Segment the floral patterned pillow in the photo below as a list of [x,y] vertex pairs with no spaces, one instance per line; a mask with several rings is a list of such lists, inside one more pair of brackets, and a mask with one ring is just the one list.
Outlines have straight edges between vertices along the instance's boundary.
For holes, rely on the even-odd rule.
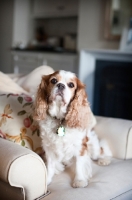
[[19,95],[10,93],[11,94],[1,94],[0,97],[0,137],[6,139],[30,149],[34,151],[40,155],[44,153],[41,147],[41,139],[39,135],[39,128],[37,122],[33,120],[32,116],[33,102],[33,101],[31,97],[24,94]]

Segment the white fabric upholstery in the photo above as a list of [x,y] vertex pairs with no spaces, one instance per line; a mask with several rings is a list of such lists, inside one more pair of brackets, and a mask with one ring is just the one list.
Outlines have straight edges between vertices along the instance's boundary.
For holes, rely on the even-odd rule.
[[131,129],[129,129],[127,141],[126,152],[126,158],[130,159],[131,157],[132,159],[132,124],[130,128]]
[[0,180],[4,182],[8,183],[12,186],[18,187],[23,189],[23,199],[33,200],[34,199],[39,197],[43,195],[47,192],[47,173],[44,162],[42,160],[38,155],[30,150],[8,141],[0,138]]
[[127,159],[132,158],[132,121],[130,120],[117,119],[104,117],[96,117],[97,121],[97,126],[96,124],[95,130],[97,134],[100,139],[102,138],[106,139],[112,151],[113,155],[113,157],[121,159]]
[[71,186],[72,181],[73,177],[73,173],[70,168],[66,170],[66,171],[61,174],[55,176],[52,183],[48,186],[48,190],[50,190],[51,194],[44,198],[42,199],[45,200],[114,200],[112,199],[117,200],[115,199],[122,200],[132,200],[132,159],[128,160],[123,160],[113,159],[111,164],[108,166],[99,166],[95,163],[93,163],[93,176],[90,181],[89,185],[85,188],[80,188],[76,189]]
[[[31,154],[29,154],[20,157],[14,161],[10,167],[9,173],[8,177],[10,185],[13,186],[23,188],[23,192],[27,199],[34,199],[41,196],[47,192],[46,174],[46,170],[43,162],[40,158]],[[32,170],[30,169],[33,168]],[[37,190],[36,188],[37,186]]]

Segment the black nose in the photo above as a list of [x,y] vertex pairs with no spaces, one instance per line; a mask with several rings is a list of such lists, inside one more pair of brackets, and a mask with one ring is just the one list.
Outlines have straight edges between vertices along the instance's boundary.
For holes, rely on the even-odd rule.
[[57,85],[58,89],[62,90],[65,89],[65,85],[61,83],[58,83]]

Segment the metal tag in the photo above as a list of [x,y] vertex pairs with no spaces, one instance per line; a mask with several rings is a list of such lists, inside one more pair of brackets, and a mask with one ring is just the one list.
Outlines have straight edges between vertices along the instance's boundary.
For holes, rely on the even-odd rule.
[[57,130],[57,132],[58,136],[63,137],[61,136],[65,136],[65,127],[61,126],[59,126]]

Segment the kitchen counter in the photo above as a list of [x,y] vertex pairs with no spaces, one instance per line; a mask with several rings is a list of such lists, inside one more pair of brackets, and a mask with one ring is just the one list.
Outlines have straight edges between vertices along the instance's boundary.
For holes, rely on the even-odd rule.
[[63,48],[59,47],[33,47],[35,48],[31,47],[33,48],[11,48],[12,51],[27,52],[36,52],[40,53],[38,52],[43,53],[47,53],[45,52],[50,53],[56,53],[71,54],[77,54],[77,51],[75,50],[67,50]]

